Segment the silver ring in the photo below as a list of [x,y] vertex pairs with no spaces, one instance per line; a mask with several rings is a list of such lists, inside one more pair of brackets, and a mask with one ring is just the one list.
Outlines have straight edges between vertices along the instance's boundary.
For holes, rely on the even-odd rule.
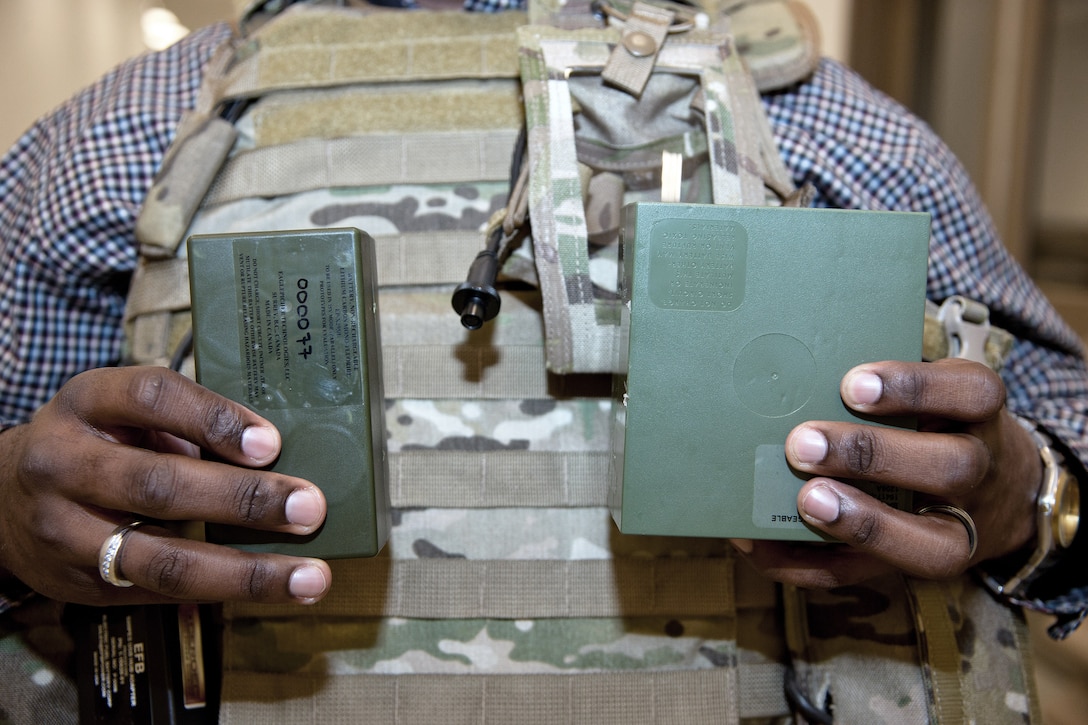
[[978,537],[977,529],[973,520],[969,514],[963,509],[953,506],[945,504],[935,504],[933,505],[928,505],[918,509],[914,513],[918,515],[923,515],[927,513],[942,513],[957,518],[967,531],[969,548],[968,559],[972,559],[977,549]]
[[120,558],[127,535],[147,522],[137,520],[125,525],[118,526],[102,544],[99,551],[99,572],[103,580],[114,586],[122,588],[132,587],[134,583],[120,576]]

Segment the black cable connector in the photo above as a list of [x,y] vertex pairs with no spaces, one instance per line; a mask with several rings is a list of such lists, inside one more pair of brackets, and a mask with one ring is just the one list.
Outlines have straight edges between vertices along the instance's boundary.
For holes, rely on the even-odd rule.
[[457,287],[452,296],[453,309],[460,315],[462,325],[469,330],[477,330],[498,314],[501,304],[500,296],[494,286],[497,276],[499,265],[496,250],[486,249],[478,254],[471,265],[466,280]]
[[519,182],[525,182],[523,175],[527,149],[527,131],[524,124],[519,133],[511,161],[510,178],[506,212],[508,216],[501,225],[497,224],[487,231],[485,249],[477,254],[469,269],[466,280],[457,287],[452,296],[452,306],[461,319],[462,326],[470,330],[479,330],[484,324],[497,316],[501,306],[501,299],[495,287],[500,267],[511,250],[505,246],[518,237],[505,225],[513,219],[517,227],[526,220],[517,223],[518,214],[510,216],[511,210],[515,212],[518,205],[525,202],[525,197],[515,193],[515,189],[522,188]]

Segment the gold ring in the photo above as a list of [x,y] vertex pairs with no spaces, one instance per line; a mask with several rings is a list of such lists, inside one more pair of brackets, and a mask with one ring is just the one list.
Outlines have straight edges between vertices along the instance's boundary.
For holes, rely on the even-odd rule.
[[968,559],[972,559],[977,549],[978,537],[977,529],[973,520],[969,514],[963,509],[953,506],[945,504],[936,504],[932,505],[928,505],[918,509],[914,513],[918,515],[923,515],[927,513],[942,513],[956,518],[964,527],[967,533],[969,548]]
[[99,551],[99,572],[103,580],[114,586],[122,588],[132,587],[134,583],[120,576],[120,558],[127,535],[146,522],[137,520],[125,525],[118,526],[103,543]]

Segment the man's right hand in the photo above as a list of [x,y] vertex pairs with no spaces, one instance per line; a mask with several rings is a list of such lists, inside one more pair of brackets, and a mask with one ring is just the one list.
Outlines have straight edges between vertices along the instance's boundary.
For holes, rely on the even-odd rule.
[[[0,564],[36,591],[58,600],[90,604],[121,604],[186,600],[314,603],[323,597],[331,584],[331,571],[323,560],[246,552],[181,537],[173,529],[182,521],[206,521],[302,535],[314,532],[324,520],[327,505],[321,491],[308,481],[262,470],[279,455],[280,436],[271,424],[254,413],[165,368],[132,367],[91,370],[73,378],[28,423],[0,433]],[[98,570],[99,548],[117,527],[137,520],[150,522],[127,535],[118,564],[121,575],[136,586],[122,589],[104,581]],[[202,449],[222,463],[200,459]]]

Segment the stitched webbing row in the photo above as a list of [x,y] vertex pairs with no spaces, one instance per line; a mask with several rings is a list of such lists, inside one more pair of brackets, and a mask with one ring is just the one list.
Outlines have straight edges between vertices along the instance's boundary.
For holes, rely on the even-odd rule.
[[661,616],[730,617],[736,612],[732,557],[695,559],[535,560],[471,560],[451,558],[396,560],[381,556],[371,559],[330,561],[336,583],[324,600],[312,606],[241,604],[229,605],[226,611],[229,617],[291,618],[326,617],[398,617],[432,619],[515,619]]
[[[517,723],[521,725],[554,725],[558,723],[592,723],[596,725],[629,725],[633,723],[735,723],[742,715],[760,716],[760,712],[744,712],[744,701],[762,702],[761,693],[738,692],[737,667],[733,664],[723,668],[682,672],[630,672],[610,674],[471,675],[375,675],[235,673],[228,680],[221,715],[224,721],[258,725],[313,722],[313,712],[321,712],[327,722],[354,722],[365,712],[365,721],[408,725],[421,722],[466,723]],[[774,682],[773,677],[746,679],[745,683]]]
[[[481,237],[477,232],[446,231],[375,236],[375,244],[380,284],[384,287],[419,285],[452,284],[464,275],[457,263],[477,252]],[[187,258],[180,257],[163,260],[142,261],[135,274],[129,299],[126,308],[126,317],[131,318],[150,313],[182,310],[190,308],[188,268]],[[443,301],[443,309],[448,311],[448,294]]]
[[533,451],[501,451],[481,452],[424,450],[395,452],[389,455],[389,478],[391,505],[401,508],[430,506],[444,508],[542,507],[603,507],[607,505],[609,453],[605,451],[565,452]]
[[[215,205],[247,198],[282,196],[323,188],[375,186],[398,184],[432,184],[506,180],[509,174],[510,159],[516,136],[515,130],[500,129],[483,131],[456,131],[412,134],[396,133],[329,139],[312,138],[237,153],[222,167],[202,205]],[[480,246],[479,234],[475,245]]]

